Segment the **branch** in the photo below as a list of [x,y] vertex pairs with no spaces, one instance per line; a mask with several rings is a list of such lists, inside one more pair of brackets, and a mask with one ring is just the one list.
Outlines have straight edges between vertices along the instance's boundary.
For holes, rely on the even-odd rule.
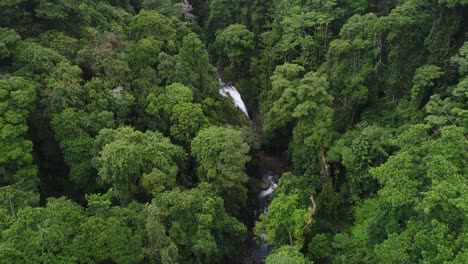
[[312,195],[310,198],[312,204],[312,208],[310,213],[308,219],[307,223],[304,225],[303,230],[304,230],[311,224],[313,219],[312,218],[315,213],[316,209],[316,204]]
[[288,233],[289,235],[290,245],[293,246],[293,240],[292,235],[288,228],[286,227],[284,227]]
[[15,217],[16,220],[17,218],[16,212],[15,212],[12,204],[11,197],[9,197],[9,201],[10,207],[12,213]]
[[329,174],[329,170],[325,154],[323,147],[321,145],[319,155],[321,163],[321,174],[324,179]]

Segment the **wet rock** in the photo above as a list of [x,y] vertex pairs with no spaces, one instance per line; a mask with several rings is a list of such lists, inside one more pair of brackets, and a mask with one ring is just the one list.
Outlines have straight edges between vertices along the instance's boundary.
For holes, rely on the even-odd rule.
[[262,178],[261,182],[259,183],[259,187],[264,190],[269,188],[271,184],[271,181],[267,178]]

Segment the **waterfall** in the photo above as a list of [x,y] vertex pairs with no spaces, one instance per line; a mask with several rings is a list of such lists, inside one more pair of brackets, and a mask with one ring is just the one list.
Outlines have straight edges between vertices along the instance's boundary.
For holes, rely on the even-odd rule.
[[[273,191],[278,185],[279,176],[271,171],[269,171],[262,176],[262,180],[265,184],[255,200],[254,204],[255,208],[253,214],[253,218],[254,222],[258,221],[261,214],[268,214],[268,207],[271,201]],[[264,263],[266,258],[272,249],[272,246],[268,246],[265,240],[266,236],[265,232],[256,237],[251,230],[248,242],[248,255],[243,256],[239,263],[246,264],[259,264]],[[233,103],[238,108],[249,118],[250,118],[244,102],[239,92],[234,85],[228,82],[224,82],[219,78],[220,85],[219,92],[221,96],[227,97],[231,97]]]
[[219,90],[220,94],[225,97],[229,96],[232,98],[234,105],[240,109],[248,118],[250,118],[247,109],[243,100],[240,94],[234,85],[229,84],[224,82],[220,79],[219,79],[221,86]]
[[276,180],[274,179],[273,175],[268,175],[267,177],[270,182],[270,185],[268,189],[262,191],[259,195],[259,199],[261,199],[272,194],[274,190],[277,186]]

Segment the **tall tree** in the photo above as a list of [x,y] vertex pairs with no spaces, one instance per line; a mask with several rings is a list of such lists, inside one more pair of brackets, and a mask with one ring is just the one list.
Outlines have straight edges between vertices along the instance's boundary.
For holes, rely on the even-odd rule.
[[179,62],[177,66],[177,73],[180,77],[180,82],[183,84],[193,88],[195,97],[197,101],[201,101],[205,96],[214,97],[218,89],[218,83],[214,76],[214,69],[209,62],[208,55],[204,46],[200,39],[193,33],[191,33],[184,37],[182,46],[179,50]]
[[[165,192],[152,201],[151,207],[160,212],[161,223],[167,228],[166,233],[170,238],[179,248],[180,262],[210,263],[214,263],[222,261],[223,256],[227,256],[236,251],[239,244],[243,239],[246,232],[245,226],[236,219],[226,213],[223,204],[223,199],[216,195],[212,186],[206,183],[201,183],[198,187],[193,189],[182,191],[177,188],[169,192]],[[160,253],[169,252],[171,246],[167,247],[162,244],[163,248]],[[231,243],[225,243],[227,239]]]
[[[216,40],[215,42],[218,49],[218,56],[222,59],[227,58],[229,62],[234,69],[242,69],[244,67],[249,68],[247,63],[254,48],[254,34],[248,30],[246,26],[239,24],[233,24],[216,33]],[[237,76],[235,77],[240,77],[241,72],[237,70]]]
[[248,180],[245,171],[245,165],[250,158],[248,157],[249,147],[244,141],[240,132],[231,128],[218,127],[212,126],[201,130],[193,140],[191,146],[193,155],[196,159],[198,163],[198,174],[201,181],[213,183],[217,188],[218,193],[223,197],[228,212],[238,214],[241,207],[244,206],[247,196],[247,189],[243,184]]
[[171,118],[171,124],[170,133],[173,138],[186,144],[189,145],[191,141],[202,127],[206,125],[208,121],[203,112],[202,108],[200,104],[186,103],[180,103],[174,106],[173,111]]
[[92,165],[94,138],[100,129],[105,128],[112,128],[115,126],[113,113],[106,111],[89,114],[82,111],[78,111],[72,108],[68,108],[63,111],[55,115],[51,122],[52,127],[55,133],[55,136],[59,143],[64,159],[70,170],[69,176],[77,189],[86,189],[91,190],[95,188],[96,184],[95,178],[97,173]]
[[[368,259],[393,262],[404,260],[410,262],[420,259],[437,262],[450,261],[461,261],[466,258],[460,246],[466,234],[466,228],[463,220],[466,216],[466,195],[461,194],[467,183],[463,175],[467,173],[464,165],[466,158],[466,152],[462,149],[467,147],[464,128],[449,126],[443,128],[440,136],[432,137],[427,134],[427,125],[414,125],[400,135],[397,140],[400,150],[381,166],[370,170],[371,174],[376,178],[383,187],[375,198],[367,200],[357,211],[357,223],[353,230],[353,238],[355,250],[366,252]],[[390,248],[398,252],[398,259],[387,253]]]
[[174,83],[170,85],[165,87],[164,92],[157,96],[153,93],[149,94],[147,98],[148,104],[146,111],[148,114],[157,118],[159,129],[166,132],[171,128],[169,122],[172,115],[174,106],[181,103],[191,103],[193,100],[193,92],[191,89],[180,83]]
[[313,72],[309,72],[301,79],[301,83],[298,87],[297,96],[299,103],[293,110],[292,117],[298,120],[296,125],[293,130],[293,137],[289,147],[292,157],[293,163],[298,170],[304,172],[308,170],[307,164],[311,165],[318,160],[320,160],[322,169],[322,176],[326,176],[327,161],[325,159],[325,149],[329,146],[331,139],[333,110],[330,106],[333,98],[328,94],[327,90],[329,86],[326,78]]
[[98,171],[99,180],[104,184],[110,184],[113,188],[116,194],[123,203],[127,203],[142,194],[143,190],[148,193],[154,195],[164,190],[169,190],[175,186],[178,174],[180,176],[183,171],[183,163],[186,158],[186,154],[182,148],[174,145],[168,139],[164,137],[158,132],[154,132],[148,131],[144,133],[137,131],[130,127],[122,127],[115,130],[107,129],[101,130],[96,138],[95,145],[96,151],[98,152],[95,160],[96,167]]
[[34,107],[36,96],[36,84],[19,77],[11,77],[0,81],[0,143],[2,146],[0,149],[0,202],[2,210],[6,218],[15,216],[18,210],[28,204],[36,204],[38,201],[38,188],[37,167],[33,162],[33,158],[32,154],[33,146],[32,142],[27,138],[28,129],[27,120]]

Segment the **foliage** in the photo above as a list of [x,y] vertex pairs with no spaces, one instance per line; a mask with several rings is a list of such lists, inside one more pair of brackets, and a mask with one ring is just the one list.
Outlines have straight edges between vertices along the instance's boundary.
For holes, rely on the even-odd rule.
[[57,64],[61,62],[63,58],[60,54],[53,50],[42,46],[33,42],[27,41],[23,41],[17,45],[17,46],[14,58],[15,58],[14,63],[17,68],[21,67],[35,74],[50,73]]
[[218,47],[219,51],[218,50],[219,56],[227,57],[234,67],[238,68],[243,65],[245,60],[248,59],[251,51],[254,47],[254,34],[248,30],[246,26],[239,24],[233,24],[220,31],[216,35],[216,40],[215,42]]
[[428,89],[435,85],[434,80],[439,78],[443,73],[439,67],[432,65],[425,65],[417,69],[413,81],[413,86],[411,90],[411,97],[417,106],[419,106],[422,98],[426,97],[429,92]]
[[173,112],[173,108],[177,105],[183,103],[191,103],[193,100],[193,93],[191,89],[180,83],[174,83],[164,88],[164,92],[157,96],[153,93],[149,94],[147,98],[148,104],[146,111],[149,115],[156,117],[159,122],[159,129],[163,131],[169,130],[170,123],[169,125],[170,118]]
[[180,82],[190,87],[194,90],[195,97],[199,102],[203,97],[212,96],[217,93],[217,82],[214,78],[214,69],[210,64],[208,58],[208,54],[206,53],[204,45],[198,37],[193,32],[183,38],[182,46],[179,50],[179,62],[176,66]]
[[203,111],[200,104],[186,103],[180,103],[175,105],[173,109],[173,113],[171,117],[171,124],[170,133],[173,138],[180,141],[188,143],[192,140],[200,129],[207,124],[207,120],[203,113]]
[[302,264],[313,263],[304,258],[304,257],[297,249],[291,246],[283,246],[278,249],[275,249],[267,258],[265,263],[270,264],[285,264],[289,263],[294,264]]
[[264,102],[263,109],[268,111],[265,115],[265,119],[263,129],[265,134],[271,137],[274,135],[274,131],[279,128],[284,127],[290,122],[292,121],[290,117],[296,102],[294,97],[296,88],[299,84],[300,79],[300,74],[304,71],[304,67],[294,64],[284,64],[276,68],[275,72],[271,78],[272,88],[268,94],[268,98]]
[[272,94],[270,95],[272,106],[266,114],[264,128],[264,133],[270,136],[274,135],[276,130],[285,129],[289,127],[293,127],[292,136],[289,146],[292,157],[293,164],[301,171],[307,170],[304,164],[309,164],[312,160],[305,160],[306,153],[318,153],[322,147],[327,147],[331,139],[330,134],[333,111],[328,105],[330,105],[332,98],[327,92],[328,84],[327,79],[313,72],[309,72],[300,79],[298,75],[303,69],[301,66],[293,64],[287,64],[278,66],[272,78]]
[[115,194],[119,197],[122,202],[127,203],[136,195],[142,192],[142,188],[146,192],[154,195],[164,190],[169,190],[175,186],[177,175],[183,171],[183,163],[186,158],[185,152],[179,147],[172,144],[168,139],[164,137],[158,132],[154,132],[148,131],[144,133],[137,131],[130,127],[122,127],[115,130],[107,129],[102,129],[96,138],[95,144],[95,148],[98,153],[95,162],[98,172],[99,180],[104,184],[109,184],[113,187]]
[[296,194],[284,195],[286,194],[280,194],[274,199],[270,205],[268,214],[263,214],[259,217],[261,221],[256,224],[255,231],[258,236],[264,231],[266,234],[265,240],[270,244],[288,244],[296,246],[299,249],[303,247],[304,241],[304,233],[303,226],[307,223],[308,210],[300,202],[300,197]]
[[[232,217],[228,215],[224,209],[223,200],[218,196],[214,195],[209,185],[205,183],[201,183],[199,187],[185,191],[174,189],[173,191],[164,193],[152,202],[153,210],[157,210],[161,223],[167,227],[166,233],[175,244],[179,247],[181,260],[182,262],[186,262],[193,255],[197,263],[205,263],[221,261],[222,257],[230,254],[236,249],[236,245],[241,241],[246,232],[245,226]],[[227,238],[231,243],[224,243]],[[168,248],[166,250],[170,251],[172,249]],[[161,254],[161,258],[166,256]]]
[[96,173],[91,162],[93,155],[92,151],[94,143],[93,135],[94,137],[101,128],[110,128],[114,127],[113,114],[107,111],[96,113],[88,114],[83,111],[77,111],[71,108],[68,108],[58,114],[52,119],[51,124],[53,128],[66,162],[70,169],[70,177],[77,187],[84,188],[90,187],[96,184],[95,179]]
[[[466,162],[468,111],[468,45],[466,40],[467,0],[236,0],[102,0],[98,1],[42,0],[0,0],[0,263],[237,263],[252,230],[274,248],[265,259],[270,263],[468,263],[466,246],[467,228]],[[272,195],[264,198],[269,202],[268,212],[255,219],[258,175],[270,169],[283,173]],[[250,111],[251,121],[239,112],[229,99],[219,95],[219,78],[236,86]]]
[[0,80],[0,105],[1,109],[0,124],[1,137],[2,146],[0,154],[1,174],[1,185],[7,185],[17,183],[25,187],[34,188],[34,183],[37,171],[32,162],[32,141],[25,139],[28,129],[26,122],[29,114],[33,109],[36,97],[35,84],[20,77],[12,77],[6,80]]
[[180,16],[182,9],[181,4],[176,2],[178,1],[170,0],[143,0],[142,3],[142,7],[146,9],[147,10],[156,10],[167,16]]
[[163,50],[168,51],[175,51],[177,43],[180,43],[180,39],[178,39],[178,35],[184,35],[188,33],[188,29],[181,22],[174,18],[168,17],[161,14],[156,11],[150,10],[142,10],[139,14],[133,17],[129,25],[129,35],[132,39],[137,40],[144,38],[154,37],[155,39],[163,42]]
[[3,59],[7,59],[11,56],[14,46],[20,38],[20,36],[12,29],[4,28],[0,28],[0,57],[3,61]]
[[36,85],[32,82],[26,80],[20,77],[11,77],[4,80],[0,80],[0,114],[0,143],[2,146],[0,150],[0,209],[0,215],[5,219],[0,222],[0,231],[8,224],[11,217],[15,217],[18,210],[28,205],[34,205],[38,203],[37,176],[37,167],[33,162],[33,144],[27,137],[28,130],[27,119],[34,108],[34,104],[36,99]]
[[466,200],[461,191],[466,185],[466,179],[462,176],[465,172],[462,164],[466,155],[460,150],[466,147],[465,129],[452,126],[448,126],[442,129],[440,137],[432,138],[426,134],[427,127],[422,125],[415,125],[400,135],[397,140],[400,150],[396,155],[390,157],[387,162],[379,167],[370,170],[371,175],[376,178],[383,187],[375,198],[365,202],[360,210],[358,221],[353,230],[356,240],[363,239],[357,247],[362,246],[368,256],[381,261],[397,261],[387,254],[389,248],[399,251],[398,260],[405,259],[411,262],[421,258],[428,261],[450,261],[456,258],[459,251],[459,246],[466,232],[463,222],[466,214],[461,203]]
[[219,192],[224,199],[226,208],[230,212],[237,213],[240,207],[244,205],[246,199],[247,191],[243,184],[248,180],[244,171],[245,165],[250,158],[248,155],[249,147],[245,142],[240,132],[230,128],[218,127],[212,126],[201,130],[191,143],[192,153],[198,163],[198,176],[201,181],[213,183],[219,188]]
[[[347,179],[346,183],[349,194],[352,198],[357,200],[361,197],[368,195],[378,189],[377,183],[373,177],[369,174],[368,169],[372,166],[379,165],[385,161],[389,155],[389,150],[392,145],[391,141],[392,133],[388,129],[375,125],[369,125],[365,123],[359,123],[354,130],[349,130],[339,139],[335,141],[328,151],[327,156],[330,163],[337,163],[343,166],[346,171],[346,175]],[[341,168],[337,167],[336,169],[337,173]]]
[[116,263],[133,263],[142,259],[143,253],[139,237],[135,235],[115,217],[110,217],[106,219],[96,216],[86,217],[81,206],[61,197],[60,199],[50,199],[45,208],[26,208],[19,211],[15,220],[8,229],[2,231],[2,240],[0,253],[2,261],[9,262],[35,263],[40,262],[82,263],[95,262],[110,260]]

